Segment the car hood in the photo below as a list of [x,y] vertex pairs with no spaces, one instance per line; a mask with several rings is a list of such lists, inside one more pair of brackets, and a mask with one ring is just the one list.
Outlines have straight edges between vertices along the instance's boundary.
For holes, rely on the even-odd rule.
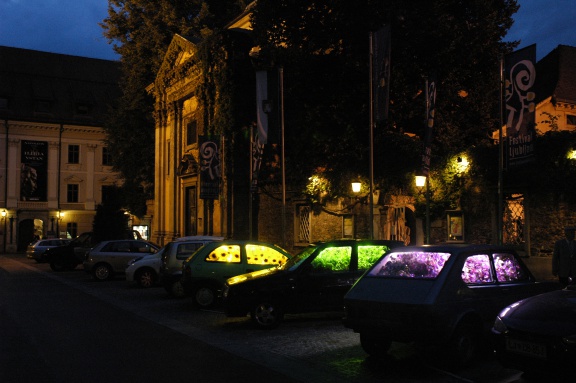
[[500,313],[501,318],[507,326],[515,329],[561,336],[569,334],[576,334],[576,291],[567,289],[564,289],[534,296],[515,303],[509,306]]
[[277,267],[268,268],[256,271],[235,276],[228,279],[226,283],[231,286],[263,279],[264,278],[269,278],[280,275],[285,273],[285,271]]

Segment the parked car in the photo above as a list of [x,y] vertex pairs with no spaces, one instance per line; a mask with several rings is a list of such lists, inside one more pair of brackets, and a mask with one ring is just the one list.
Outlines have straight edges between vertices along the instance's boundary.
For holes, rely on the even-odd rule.
[[45,254],[46,250],[56,247],[61,246],[67,245],[70,241],[69,239],[61,239],[54,238],[50,239],[40,239],[28,245],[26,255],[27,253],[27,258],[34,259],[39,263],[46,262],[46,258]]
[[230,317],[250,315],[255,325],[262,328],[273,328],[278,326],[286,313],[298,313],[343,310],[343,297],[357,279],[385,253],[391,249],[404,246],[404,242],[380,240],[354,240],[350,239],[316,243],[310,246],[284,264],[277,267],[240,275],[227,280],[222,295],[226,315]]
[[182,275],[182,263],[201,247],[208,243],[221,241],[225,238],[216,236],[187,236],[178,238],[174,241],[169,243],[165,246],[166,249],[162,252],[159,273],[159,280],[170,296],[180,298],[185,296],[180,280]]
[[239,240],[227,240],[220,242],[213,242],[203,246],[182,263],[183,272],[181,280],[182,286],[186,295],[192,297],[195,305],[205,308],[213,306],[218,300],[219,294],[227,279],[237,275],[278,266],[286,263],[292,257],[287,251],[276,245],[257,241]]
[[[94,236],[92,232],[85,232],[80,235],[65,245],[48,249],[45,253],[46,261],[50,263],[50,267],[54,271],[70,270],[74,269],[79,265],[83,263],[86,253],[92,248],[100,242]],[[134,230],[127,230],[120,239],[142,239],[140,233]]]
[[87,253],[83,262],[84,270],[92,275],[95,279],[100,281],[112,279],[115,274],[124,273],[129,260],[134,258],[138,254],[145,254],[156,253],[159,249],[159,247],[149,242],[142,240],[115,240],[111,241],[102,241]]
[[466,245],[462,244],[409,247],[388,253],[360,278],[346,295],[344,300],[345,308],[344,325],[360,334],[360,343],[366,353],[376,356],[386,354],[392,341],[409,343],[414,342],[426,346],[435,346],[447,352],[448,359],[460,367],[470,362],[481,345],[481,340],[489,339],[490,329],[498,312],[507,305],[518,300],[560,288],[555,282],[537,282],[516,252],[510,248],[493,245]]
[[541,381],[550,381],[551,375],[565,376],[573,379],[574,373],[573,364],[576,359],[576,286],[570,285],[564,289],[542,294],[521,300],[508,306],[501,311],[495,320],[492,330],[494,347],[497,359],[506,367],[520,370],[525,372],[527,376],[536,378],[549,377]]
[[136,257],[128,262],[125,272],[127,282],[134,282],[139,286],[145,288],[153,287],[158,281],[159,271],[161,263],[161,257],[166,248],[167,247],[163,247],[158,252]]

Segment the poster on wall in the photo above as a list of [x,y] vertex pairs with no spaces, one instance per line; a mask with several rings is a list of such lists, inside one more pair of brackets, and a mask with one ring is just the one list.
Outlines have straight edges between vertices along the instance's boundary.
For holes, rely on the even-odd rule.
[[23,201],[36,201],[43,202],[47,201],[47,165],[48,143],[45,141],[35,141],[23,140],[21,143],[21,160],[20,183],[20,199]]

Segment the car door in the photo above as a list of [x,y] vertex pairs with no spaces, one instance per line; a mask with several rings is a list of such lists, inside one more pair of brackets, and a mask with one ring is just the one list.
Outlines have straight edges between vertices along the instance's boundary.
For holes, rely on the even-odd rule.
[[332,246],[321,248],[314,254],[310,257],[311,261],[309,263],[302,265],[303,270],[296,276],[293,282],[297,291],[296,298],[292,304],[301,306],[302,311],[315,311],[329,309],[338,309],[342,308],[343,302],[343,297],[357,278],[356,272],[351,269],[353,252],[356,248],[351,244],[348,245]]
[[113,268],[117,272],[124,271],[127,266],[128,259],[134,256],[134,252],[132,250],[132,246],[131,241],[127,240],[125,241],[120,241],[112,242],[107,250],[104,255],[105,255],[109,263]]

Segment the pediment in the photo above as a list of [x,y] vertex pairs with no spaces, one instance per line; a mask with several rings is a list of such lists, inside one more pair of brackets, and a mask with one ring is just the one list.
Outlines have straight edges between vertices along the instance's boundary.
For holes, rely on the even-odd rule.
[[196,45],[200,41],[195,39],[188,39],[182,36],[175,34],[166,52],[162,63],[156,77],[156,82],[164,83],[168,80],[172,79],[180,67],[189,66],[197,51],[197,47]]
[[98,182],[101,184],[106,185],[113,184],[116,182],[116,178],[111,177],[107,176],[104,177],[99,179]]

